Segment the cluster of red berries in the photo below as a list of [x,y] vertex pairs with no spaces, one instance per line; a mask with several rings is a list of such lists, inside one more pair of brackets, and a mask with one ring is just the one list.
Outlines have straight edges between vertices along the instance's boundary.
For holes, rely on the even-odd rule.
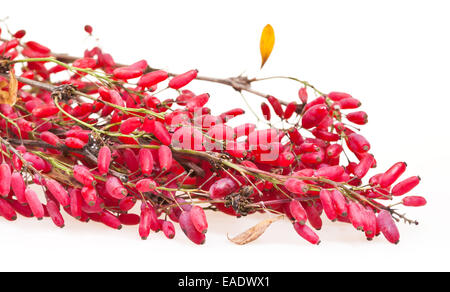
[[[370,142],[353,126],[367,124],[367,113],[356,110],[362,103],[347,93],[331,92],[308,100],[308,90],[321,93],[306,83],[298,92],[299,102],[284,103],[272,96],[266,96],[268,103],[262,103],[261,110],[270,127],[258,130],[256,124],[246,123],[233,127],[227,122],[245,114],[239,107],[216,115],[206,106],[211,96],[207,93],[196,95],[184,87],[198,77],[195,69],[179,75],[150,68],[144,59],[128,66],[117,65],[110,54],[97,47],[85,51],[84,57],[65,62],[55,58],[50,49],[34,41],[22,42],[25,31],[19,31],[0,44],[0,61],[7,65],[0,78],[1,90],[8,90],[8,70],[20,71],[16,104],[0,104],[1,163],[0,168],[0,215],[9,220],[15,220],[18,213],[26,217],[50,217],[57,226],[64,227],[62,211],[82,222],[95,221],[116,229],[126,225],[138,225],[140,238],[146,239],[151,232],[162,231],[169,239],[175,236],[174,223],[178,223],[188,238],[196,244],[204,243],[208,224],[204,210],[208,209],[240,217],[256,212],[267,212],[286,215],[299,235],[315,245],[321,241],[313,229],[321,230],[323,212],[329,220],[350,223],[370,240],[381,233],[393,244],[400,240],[395,220],[411,221],[383,202],[408,193],[420,182],[417,175],[394,184],[406,170],[406,163],[398,162],[386,171],[372,176],[366,185],[362,181],[370,169],[376,167],[376,160],[370,152]],[[406,196],[398,203],[407,206],[422,206],[427,203],[422,196]],[[172,89],[176,96],[162,101],[156,96],[158,88]],[[41,186],[45,194],[45,200],[30,188],[31,183]],[[283,128],[276,128],[271,122],[275,117],[272,112],[283,122]],[[91,35],[92,27],[86,26],[85,31]],[[348,155],[353,155],[357,162],[351,162]]]

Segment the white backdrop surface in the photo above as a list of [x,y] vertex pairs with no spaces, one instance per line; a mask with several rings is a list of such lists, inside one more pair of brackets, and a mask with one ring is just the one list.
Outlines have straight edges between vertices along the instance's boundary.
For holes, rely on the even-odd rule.
[[[205,246],[193,246],[178,229],[176,239],[168,240],[161,234],[152,234],[147,241],[139,240],[136,228],[128,227],[118,232],[95,223],[83,224],[66,217],[66,228],[58,229],[49,220],[39,221],[21,218],[12,224],[0,218],[0,271],[80,271],[348,271],[414,271],[449,270],[450,252],[449,219],[450,197],[448,187],[450,155],[449,111],[450,25],[448,1],[193,1],[21,1],[3,2],[0,17],[9,16],[8,23],[12,30],[27,29],[27,40],[33,39],[50,47],[53,51],[81,55],[85,47],[98,44],[119,62],[129,63],[145,58],[153,66],[176,72],[197,68],[202,75],[218,77],[235,76],[242,73],[252,76],[290,75],[309,81],[323,91],[345,91],[360,99],[369,115],[369,124],[361,132],[370,139],[380,170],[384,170],[397,161],[406,161],[409,165],[405,176],[420,175],[423,181],[413,194],[426,196],[430,204],[420,209],[406,209],[409,216],[419,220],[420,226],[400,225],[401,243],[395,247],[380,237],[370,243],[348,225],[327,222],[319,233],[322,241],[321,246],[312,246],[297,235],[287,221],[277,222],[258,240],[246,246],[235,246],[227,240],[226,234],[236,234],[266,217],[261,215],[238,219],[218,214],[208,214],[210,226]],[[194,92],[211,92],[211,108],[216,113],[245,104],[237,93],[228,87],[196,81],[190,87]],[[273,25],[276,35],[275,49],[263,70],[259,71],[259,39],[262,28],[268,23]],[[298,85],[283,81],[271,81],[256,87],[285,100],[297,100]],[[82,27],[91,23],[98,41],[86,37]],[[258,97],[246,95],[252,106],[258,108],[261,101]],[[248,118],[239,118],[238,122],[254,119],[248,111]]]

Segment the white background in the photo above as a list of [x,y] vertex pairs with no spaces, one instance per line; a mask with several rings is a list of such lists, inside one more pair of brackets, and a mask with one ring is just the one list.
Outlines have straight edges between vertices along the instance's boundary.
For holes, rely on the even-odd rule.
[[[3,2],[0,17],[10,16],[8,22],[12,30],[24,28],[28,31],[26,39],[41,42],[55,51],[81,55],[84,48],[94,43],[83,31],[84,24],[92,24],[99,45],[119,62],[128,63],[145,58],[153,66],[176,72],[197,68],[202,75],[218,77],[235,76],[243,72],[251,76],[289,75],[310,81],[323,91],[346,91],[360,99],[369,115],[369,123],[361,132],[370,139],[381,172],[397,161],[408,161],[407,176],[420,174],[422,182],[413,194],[426,196],[430,204],[423,208],[406,210],[409,216],[421,221],[419,227],[400,224],[401,242],[397,247],[381,238],[368,242],[348,225],[327,223],[320,233],[322,245],[313,246],[301,239],[287,221],[274,223],[260,239],[246,246],[235,246],[227,240],[226,233],[233,235],[256,223],[265,216],[237,219],[217,214],[209,214],[210,227],[205,246],[193,246],[179,230],[175,239],[167,240],[160,234],[154,234],[146,241],[140,241],[135,227],[116,231],[95,223],[83,224],[66,217],[66,228],[58,229],[48,220],[40,221],[21,218],[12,224],[0,218],[0,270],[123,271],[353,271],[388,271],[449,270],[449,222],[450,195],[448,190],[450,153],[449,114],[450,23],[448,1],[153,1],[21,1]],[[210,105],[215,113],[239,106],[245,106],[240,96],[229,88],[197,81],[190,86],[198,93],[211,92]],[[259,39],[262,28],[268,23],[272,23],[276,34],[275,50],[263,70],[259,71]],[[271,81],[257,88],[286,100],[297,100],[298,85],[283,81]],[[259,108],[260,98],[246,95],[253,106]],[[249,112],[248,118],[240,118],[239,122],[254,119]]]

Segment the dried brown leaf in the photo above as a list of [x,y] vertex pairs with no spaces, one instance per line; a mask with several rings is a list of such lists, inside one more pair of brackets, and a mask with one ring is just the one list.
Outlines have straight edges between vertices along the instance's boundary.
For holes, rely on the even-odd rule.
[[233,238],[228,237],[229,240],[234,243],[239,245],[243,245],[251,242],[255,240],[260,237],[273,222],[280,220],[284,216],[282,215],[275,217],[264,220],[240,234],[236,236]]

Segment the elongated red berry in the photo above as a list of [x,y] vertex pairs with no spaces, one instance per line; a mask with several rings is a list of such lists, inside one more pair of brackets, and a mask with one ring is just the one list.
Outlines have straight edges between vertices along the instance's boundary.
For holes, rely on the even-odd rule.
[[159,164],[162,172],[169,170],[171,168],[173,159],[171,149],[167,146],[162,144],[158,150],[158,154]]
[[93,175],[87,167],[82,165],[75,165],[73,168],[73,175],[76,180],[82,184],[86,186],[90,186],[94,184],[95,179]]
[[175,228],[172,222],[168,221],[165,221],[161,223],[162,230],[165,236],[170,239],[174,238],[175,234]]
[[397,162],[390,168],[384,173],[380,179],[379,183],[382,188],[384,188],[388,187],[394,183],[405,171],[407,166],[405,162]]
[[194,243],[199,245],[204,244],[205,240],[205,234],[198,231],[195,227],[192,221],[191,214],[189,211],[184,211],[180,214],[179,219],[179,223],[182,230],[188,238],[190,240]]
[[136,184],[136,189],[141,192],[149,192],[154,191],[157,185],[155,181],[153,179],[149,178],[139,180]]
[[4,197],[8,196],[9,193],[11,188],[11,169],[9,165],[5,163],[1,163],[3,164],[0,164],[0,195]]
[[362,135],[355,133],[353,133],[349,135],[347,141],[346,139],[347,145],[352,152],[361,153],[362,153],[366,152],[370,150],[370,144]]
[[104,175],[108,173],[111,161],[111,151],[108,146],[103,146],[99,151],[97,163],[98,169],[101,174]]
[[71,190],[69,194],[70,198],[70,212],[73,217],[79,220],[82,216],[82,208],[83,196],[82,198],[80,189],[75,188]]
[[122,80],[126,80],[136,78],[141,76],[143,72],[144,71],[138,68],[128,67],[120,67],[115,69],[114,69],[113,73],[114,77]]
[[197,231],[202,233],[206,233],[208,228],[208,224],[205,212],[204,212],[203,208],[200,207],[196,205],[190,209],[190,215],[192,222],[194,226]]
[[325,189],[322,189],[320,192],[320,198],[323,208],[324,211],[328,218],[332,221],[336,221],[337,217],[337,216],[333,202],[329,191]]
[[120,220],[114,215],[108,211],[106,210],[104,210],[100,215],[100,221],[107,226],[118,230],[122,229],[122,225]]
[[63,143],[62,142],[61,139],[56,135],[48,131],[45,131],[40,134],[40,138],[45,142],[51,145],[56,146]]
[[406,179],[400,182],[393,187],[391,193],[394,196],[401,196],[407,193],[417,186],[420,182],[420,177],[418,176],[414,176]]
[[367,123],[368,121],[368,116],[366,112],[362,111],[357,111],[347,114],[346,117],[347,119],[352,122],[359,125],[363,125]]
[[293,114],[296,110],[298,105],[297,104],[296,102],[290,102],[286,107],[283,118],[285,119],[289,119]]
[[281,118],[283,118],[284,114],[284,112],[278,99],[272,96],[268,96],[267,99],[268,101],[271,105],[274,110],[275,113]]
[[362,178],[364,177],[372,166],[374,162],[375,158],[374,159],[373,155],[366,153],[355,168],[353,172],[357,177]]
[[330,197],[331,199],[337,215],[342,217],[346,217],[348,213],[347,210],[347,205],[345,197],[342,194],[339,190],[335,189],[334,189],[330,191]]
[[169,145],[171,144],[171,137],[168,131],[162,123],[158,121],[156,121],[154,125],[154,131],[153,133],[158,140],[163,144],[168,146]]
[[358,203],[354,202],[350,202],[348,205],[348,216],[350,221],[354,227],[355,229],[360,230],[362,231],[364,227],[363,222],[363,218],[361,213],[361,209]]
[[73,137],[67,137],[65,140],[65,145],[70,148],[78,149],[82,149],[86,144],[87,143],[77,138]]
[[396,244],[399,242],[400,236],[398,229],[389,211],[385,210],[380,211],[380,212],[377,217],[377,227],[383,234],[388,241],[394,244]]
[[123,121],[121,125],[120,126],[120,132],[123,134],[127,135],[131,133],[137,129],[142,125],[140,118],[136,117],[132,117]]
[[263,103],[265,102],[261,103],[261,110],[264,118],[268,121],[272,120],[271,119],[271,114],[269,106],[265,103]]
[[124,187],[122,183],[118,178],[114,176],[109,176],[105,184],[106,189],[109,195],[117,199],[121,199],[127,196],[128,192],[126,188]]
[[185,86],[186,85],[196,78],[198,73],[198,70],[191,70],[176,76],[169,81],[169,87],[174,89],[178,89]]
[[307,89],[306,87],[303,87],[299,89],[298,94],[298,95],[300,99],[303,104],[306,104],[308,100],[308,96]]
[[13,207],[5,200],[1,198],[0,199],[0,215],[4,217],[5,219],[9,221],[13,221],[17,219],[17,215]]
[[420,196],[407,196],[402,199],[402,202],[404,206],[414,207],[418,207],[425,206],[427,203],[426,199]]
[[141,238],[141,239],[146,240],[148,237],[150,233],[151,227],[150,229],[151,221],[151,215],[148,207],[143,207],[145,208],[141,208],[140,220],[139,227],[139,234]]
[[60,212],[59,207],[53,200],[48,200],[46,207],[47,210],[54,224],[59,227],[62,228],[64,227],[64,220]]
[[361,102],[358,100],[352,97],[347,97],[349,98],[344,98],[340,100],[337,102],[335,103],[342,109],[355,109],[361,106]]
[[97,198],[97,194],[96,189],[92,186],[86,186],[81,189],[81,196],[82,196],[85,203],[89,206],[93,206],[96,204]]
[[305,194],[308,190],[309,188],[307,184],[301,180],[293,178],[289,178],[284,184],[287,190],[295,194],[301,195]]
[[306,129],[309,129],[318,125],[328,114],[328,109],[326,105],[322,104],[318,104],[313,106],[306,111],[302,118],[302,127]]
[[70,204],[70,198],[68,193],[64,187],[58,182],[56,180],[52,179],[48,178],[50,179],[45,179],[45,185],[49,191],[60,204],[64,207],[69,206]]
[[331,100],[336,101],[337,101],[341,100],[345,98],[351,98],[352,96],[350,94],[342,92],[331,92],[327,95]]
[[32,211],[34,216],[39,220],[41,220],[44,216],[44,208],[37,195],[33,190],[27,187],[25,191],[25,196],[28,204]]
[[144,88],[148,88],[153,86],[165,80],[169,77],[168,73],[162,70],[157,70],[143,75],[139,80],[137,84],[139,86]]
[[312,244],[316,245],[320,244],[320,240],[318,236],[310,227],[306,225],[302,225],[297,222],[296,222],[293,224],[294,228],[299,235]]
[[118,217],[118,218],[123,225],[137,225],[140,223],[140,219],[141,220],[139,215],[130,213],[125,213],[127,214],[120,214]]
[[26,185],[25,187],[25,182],[22,175],[18,172],[14,171],[11,176],[11,187],[13,192],[16,197],[17,201],[22,204],[26,204],[25,191]]
[[291,214],[300,225],[304,225],[306,222],[308,218],[307,214],[305,210],[299,201],[295,200],[292,200],[289,205],[289,209]]
[[143,174],[148,175],[149,175],[152,173],[153,167],[153,157],[151,152],[150,149],[143,148],[139,150],[139,165],[141,170]]
[[230,178],[223,178],[218,180],[212,184],[209,190],[210,195],[212,199],[217,199],[222,198],[230,194],[235,191],[238,187],[237,183],[232,179]]

